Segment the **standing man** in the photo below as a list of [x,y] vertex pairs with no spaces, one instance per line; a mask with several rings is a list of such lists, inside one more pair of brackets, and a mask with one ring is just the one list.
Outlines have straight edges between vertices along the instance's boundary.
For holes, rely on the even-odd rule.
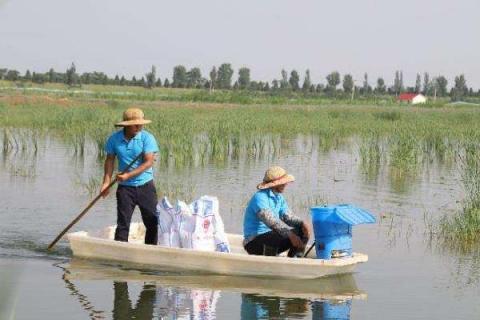
[[123,114],[123,121],[116,123],[115,126],[123,128],[114,133],[108,138],[105,149],[107,155],[104,166],[104,175],[102,189],[103,197],[107,196],[109,192],[106,188],[111,183],[115,158],[118,157],[118,171],[122,173],[139,154],[144,154],[131,167],[128,172],[117,174],[116,179],[120,182],[116,192],[117,204],[117,225],[115,233],[115,240],[127,242],[128,238],[131,219],[135,206],[139,206],[143,222],[146,228],[145,244],[158,244],[158,220],[156,215],[157,195],[153,180],[153,172],[152,168],[155,158],[155,154],[159,152],[157,143],[153,135],[143,129],[143,125],[150,123],[152,121],[144,119],[144,114],[142,110],[137,108],[129,108]]

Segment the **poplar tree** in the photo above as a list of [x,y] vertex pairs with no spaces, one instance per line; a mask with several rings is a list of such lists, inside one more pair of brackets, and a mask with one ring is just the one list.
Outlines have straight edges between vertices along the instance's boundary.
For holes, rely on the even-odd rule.
[[293,90],[293,91],[297,91],[299,88],[299,76],[297,71],[296,70],[292,70],[290,76],[289,82],[290,86]]
[[424,73],[423,89],[423,93],[426,95],[428,95],[430,90],[430,80],[429,73],[427,72]]
[[72,62],[71,66],[67,70],[65,74],[65,83],[69,86],[73,86],[77,85],[79,81],[79,77],[77,73],[76,72],[76,67],[74,63]]
[[364,94],[369,94],[371,92],[371,88],[368,82],[368,74],[366,73],[364,73],[364,78],[362,90]]
[[420,93],[421,89],[421,77],[419,73],[418,72],[416,76],[415,91],[416,93]]
[[186,68],[182,65],[177,65],[176,67],[175,65],[173,72],[173,76],[172,87],[177,88],[185,88],[187,85],[187,73]]
[[217,84],[218,88],[223,89],[229,89],[231,88],[231,84],[232,78],[234,72],[230,64],[228,63],[224,63],[219,67],[217,77]]
[[340,76],[339,72],[335,71],[326,76],[327,84],[327,90],[332,92],[335,93],[336,93],[336,89],[337,87],[340,83]]
[[151,70],[150,72],[146,74],[146,87],[151,89],[152,88],[155,86],[156,80],[156,67],[152,65]]
[[380,94],[384,94],[386,90],[385,83],[384,79],[380,77],[377,80],[377,84],[375,90],[376,92]]
[[280,88],[284,90],[288,89],[289,85],[288,78],[288,74],[286,70],[282,69],[281,73],[282,79],[280,81]]
[[443,97],[447,95],[447,90],[448,80],[443,76],[437,76],[436,79],[437,93],[438,95]]
[[210,87],[209,85],[210,91],[214,90],[215,86],[216,86],[217,78],[217,70],[215,66],[213,66],[213,67],[209,74],[210,80]]
[[343,88],[345,93],[352,93],[354,87],[354,83],[352,75],[348,74],[346,74],[343,79]]
[[191,69],[188,71],[186,76],[187,78],[187,87],[192,88],[196,88],[200,87],[202,78],[201,71],[198,67],[196,67]]
[[24,77],[24,80],[29,81],[33,80],[32,79],[32,76],[30,70],[27,70]]
[[248,88],[250,84],[250,69],[245,67],[243,67],[239,69],[238,74],[238,87],[243,90]]
[[302,86],[302,90],[305,92],[309,91],[312,84],[311,83],[310,72],[308,68],[305,73],[305,76],[304,81]]
[[453,96],[454,100],[459,100],[468,94],[468,88],[466,82],[466,80],[463,74],[460,75],[455,77],[454,84],[453,92]]

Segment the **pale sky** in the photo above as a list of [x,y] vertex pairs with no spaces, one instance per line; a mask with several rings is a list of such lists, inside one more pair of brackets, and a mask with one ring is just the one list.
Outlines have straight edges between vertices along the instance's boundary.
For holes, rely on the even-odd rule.
[[451,87],[455,75],[464,73],[469,87],[480,88],[480,0],[459,0],[455,1],[435,0],[339,0],[335,1],[251,0],[236,1],[220,0],[177,0],[173,1],[153,0],[0,0],[0,67],[45,72],[51,67],[64,72],[73,60],[78,72],[103,71],[110,75],[143,76],[154,64],[160,77],[171,77],[174,65],[182,64],[188,68],[199,67],[205,77],[213,65],[229,62],[234,67],[236,80],[238,68],[245,66],[250,68],[252,80],[271,80],[280,78],[281,69],[298,71],[303,82],[304,71],[308,68],[315,83],[326,83],[325,76],[336,69],[342,74],[351,73],[361,86],[364,71],[369,74],[369,82],[373,86],[378,76],[383,76],[388,85],[392,84],[395,70],[403,70],[405,85],[414,85],[416,73],[430,72],[430,76],[445,75]]

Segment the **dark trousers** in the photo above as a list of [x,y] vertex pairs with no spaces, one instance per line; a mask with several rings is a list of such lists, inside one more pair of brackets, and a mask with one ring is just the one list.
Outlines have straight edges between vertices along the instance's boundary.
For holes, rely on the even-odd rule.
[[145,244],[157,244],[158,240],[158,219],[156,214],[157,198],[156,190],[153,181],[149,181],[143,185],[135,187],[119,185],[116,192],[117,204],[117,227],[115,233],[115,240],[127,242],[128,240],[130,223],[136,205],[138,205],[140,209],[143,222],[146,228],[145,240]]
[[[271,231],[257,236],[252,240],[246,244],[245,249],[249,254],[256,255],[274,256],[283,252],[289,250],[288,255],[289,257],[293,257],[297,253],[298,249],[293,246],[289,238],[285,238],[281,236],[281,235],[274,231]],[[302,240],[305,245],[309,239],[304,238],[303,232],[301,228],[295,228],[291,230],[299,236]]]

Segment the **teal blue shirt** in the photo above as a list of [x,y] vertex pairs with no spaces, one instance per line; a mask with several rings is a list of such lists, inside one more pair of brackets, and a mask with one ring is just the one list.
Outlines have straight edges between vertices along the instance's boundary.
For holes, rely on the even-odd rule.
[[288,211],[288,207],[286,201],[281,193],[275,193],[270,189],[263,190],[260,190],[255,193],[251,199],[245,211],[244,218],[244,237],[245,239],[268,232],[273,231],[258,218],[257,213],[261,210],[268,210],[272,213],[274,217],[280,219]]
[[[118,159],[118,171],[120,172],[124,171],[131,162],[141,153],[147,154],[148,153],[158,153],[159,149],[156,141],[153,135],[144,130],[140,131],[139,133],[129,140],[126,139],[124,135],[124,130],[122,129],[112,134],[108,139],[105,148],[106,153],[109,155],[115,155]],[[121,185],[132,186],[139,186],[144,184],[153,179],[153,169],[151,167],[135,177],[120,183]],[[141,165],[143,161],[143,157],[142,157],[134,163],[129,170],[130,171]]]

